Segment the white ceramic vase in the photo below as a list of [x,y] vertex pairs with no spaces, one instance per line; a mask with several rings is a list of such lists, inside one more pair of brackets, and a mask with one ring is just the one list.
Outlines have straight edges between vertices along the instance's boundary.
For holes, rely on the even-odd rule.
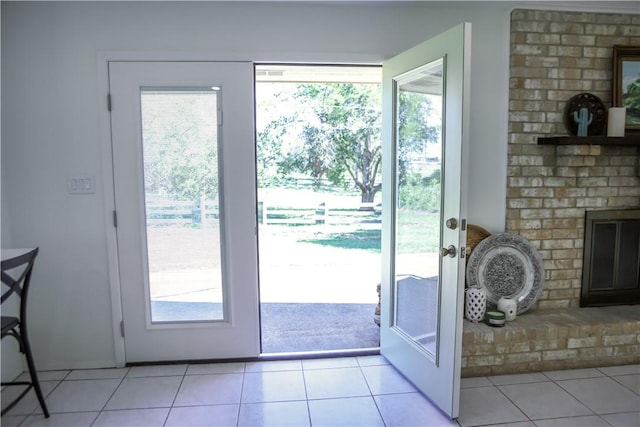
[[464,292],[466,293],[465,316],[469,321],[476,322],[483,320],[486,309],[486,294],[485,290],[479,287],[470,287]]
[[517,314],[517,302],[510,297],[501,297],[498,302],[497,306],[498,310],[504,312],[506,321],[511,321],[515,319]]

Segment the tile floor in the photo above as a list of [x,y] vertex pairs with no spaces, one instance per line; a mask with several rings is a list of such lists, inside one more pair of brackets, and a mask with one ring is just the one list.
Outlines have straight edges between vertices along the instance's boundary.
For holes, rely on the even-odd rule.
[[[44,419],[32,393],[0,420],[3,427],[18,426],[302,426],[478,426],[484,425],[533,426],[640,426],[640,365],[624,366],[462,379],[460,416],[456,422],[444,416],[380,356],[327,359],[236,363],[150,366],[112,369],[41,372],[41,381],[52,418]],[[2,391],[3,403],[14,392],[9,388]]]

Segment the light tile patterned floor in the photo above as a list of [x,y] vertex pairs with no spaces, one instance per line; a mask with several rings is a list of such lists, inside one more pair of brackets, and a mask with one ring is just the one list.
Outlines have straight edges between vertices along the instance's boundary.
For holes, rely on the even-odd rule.
[[[42,372],[41,381],[51,414],[50,419],[43,419],[33,393],[2,418],[2,426],[55,426],[62,427],[85,426],[442,426],[621,426],[640,427],[640,365],[622,366],[462,379],[460,418],[453,422],[443,415],[381,356],[368,356],[328,359],[208,364],[149,366],[132,368]],[[9,400],[14,388],[2,390],[3,403]]]

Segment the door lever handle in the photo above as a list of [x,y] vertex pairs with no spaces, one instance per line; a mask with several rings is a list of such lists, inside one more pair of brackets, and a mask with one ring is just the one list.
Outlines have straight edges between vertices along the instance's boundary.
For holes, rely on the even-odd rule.
[[452,258],[456,257],[457,251],[455,247],[456,246],[451,245],[446,248],[441,248],[440,253],[441,256],[443,257],[448,256]]

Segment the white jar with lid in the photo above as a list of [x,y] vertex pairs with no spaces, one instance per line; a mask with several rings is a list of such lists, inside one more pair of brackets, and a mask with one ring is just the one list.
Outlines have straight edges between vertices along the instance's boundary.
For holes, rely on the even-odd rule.
[[506,321],[511,321],[515,319],[517,314],[517,303],[513,298],[509,297],[501,297],[498,302],[497,306],[498,310],[504,312]]

